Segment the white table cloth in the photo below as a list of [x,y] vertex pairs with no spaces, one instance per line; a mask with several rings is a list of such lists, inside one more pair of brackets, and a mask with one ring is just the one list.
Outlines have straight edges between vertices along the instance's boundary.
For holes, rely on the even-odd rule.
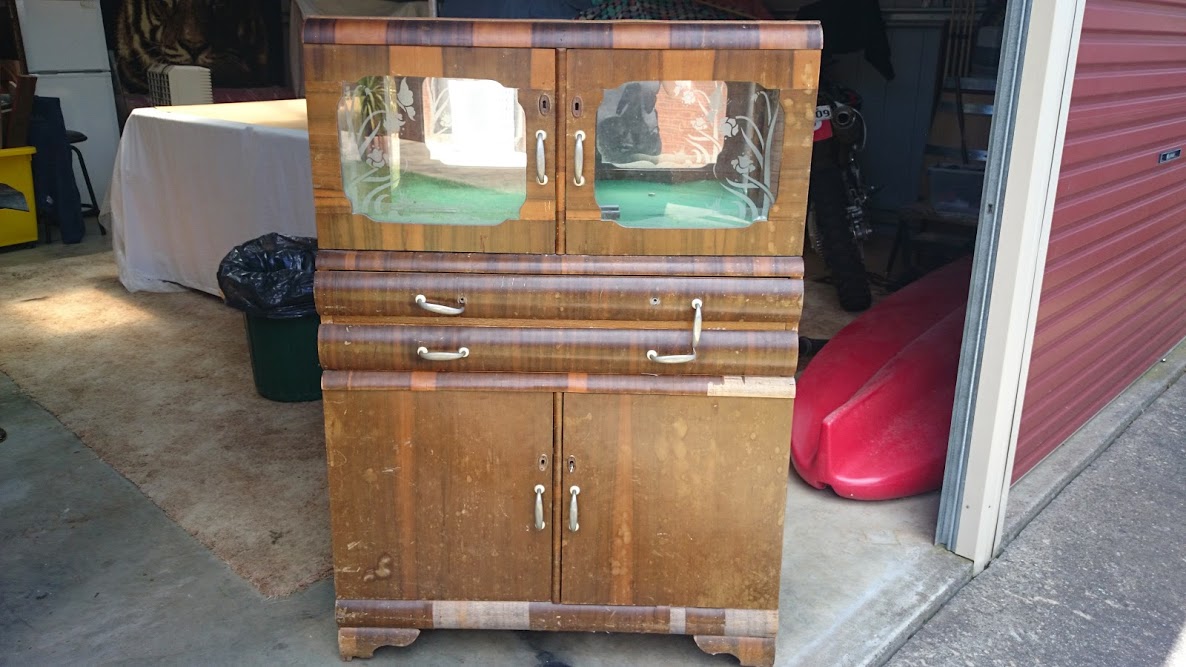
[[269,232],[305,237],[316,235],[305,100],[276,101],[137,109],[129,117],[119,146],[110,194],[113,243],[121,281],[129,291],[176,291],[185,287],[218,295],[217,266],[231,248]]

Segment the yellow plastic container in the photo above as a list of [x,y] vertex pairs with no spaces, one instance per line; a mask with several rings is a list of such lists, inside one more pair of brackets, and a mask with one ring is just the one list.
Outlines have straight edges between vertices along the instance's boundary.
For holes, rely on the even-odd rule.
[[0,182],[9,185],[25,195],[29,211],[0,210],[0,247],[35,242],[38,238],[37,221],[31,165],[32,156],[37,150],[32,147],[17,147],[13,148],[0,149]]

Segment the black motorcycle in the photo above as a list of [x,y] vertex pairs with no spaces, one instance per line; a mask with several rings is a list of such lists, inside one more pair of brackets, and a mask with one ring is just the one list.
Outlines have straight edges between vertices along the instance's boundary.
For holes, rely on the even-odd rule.
[[841,306],[848,311],[865,311],[871,304],[871,293],[862,250],[863,242],[873,233],[866,216],[866,207],[871,191],[863,182],[857,156],[864,148],[866,139],[865,123],[860,113],[861,99],[854,91],[835,84],[821,82],[817,100],[815,129],[808,202],[807,227],[810,244],[831,270],[831,278]]

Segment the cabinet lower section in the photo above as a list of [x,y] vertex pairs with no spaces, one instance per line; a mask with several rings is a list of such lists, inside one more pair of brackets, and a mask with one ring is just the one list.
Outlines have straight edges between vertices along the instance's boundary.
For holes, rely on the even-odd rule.
[[339,637],[343,658],[368,656],[377,646],[410,644],[420,629],[447,628],[668,633],[693,635],[704,651],[734,653],[746,664],[771,665],[776,629],[794,382],[791,378],[596,376],[569,374],[328,372],[323,379]]
[[623,632],[692,635],[700,649],[711,654],[728,653],[737,657],[743,666],[770,667],[774,664],[778,610],[692,608],[661,606],[572,605],[543,602],[417,601],[339,599],[336,604],[336,615],[339,626],[339,647],[342,658],[371,657],[377,648],[385,646],[407,646],[417,638],[421,629],[464,629],[587,632]]

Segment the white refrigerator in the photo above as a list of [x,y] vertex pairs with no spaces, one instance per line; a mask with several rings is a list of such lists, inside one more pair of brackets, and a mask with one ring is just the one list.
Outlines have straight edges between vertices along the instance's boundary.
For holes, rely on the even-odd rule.
[[[29,73],[37,76],[36,95],[60,98],[66,128],[87,134],[88,140],[76,145],[84,156],[99,205],[103,204],[111,178],[119,136],[114,93],[100,4],[98,0],[15,0]],[[86,203],[89,197],[76,158],[74,168],[81,198]]]

